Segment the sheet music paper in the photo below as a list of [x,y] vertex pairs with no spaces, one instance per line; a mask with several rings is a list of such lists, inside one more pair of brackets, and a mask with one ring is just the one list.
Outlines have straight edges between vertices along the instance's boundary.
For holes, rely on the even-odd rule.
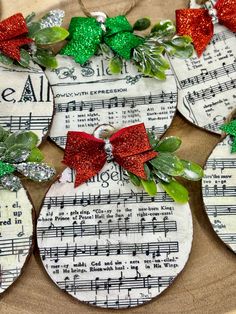
[[24,130],[31,130],[39,136],[40,142],[47,133],[52,120],[53,110],[53,98],[51,89],[50,89],[48,81],[42,69],[37,64],[32,64],[30,69],[14,66],[10,66],[0,65],[0,79],[1,83],[0,90],[0,126],[1,126],[13,132]]
[[32,206],[28,198],[25,190],[22,188],[17,192],[13,192],[0,189],[0,262],[0,294],[4,292],[18,277],[21,273],[22,269],[29,254],[32,242],[33,229],[32,214]]
[[127,176],[118,165],[109,162],[100,173],[86,183],[75,189],[73,172],[67,168],[63,173],[61,179],[52,186],[46,195],[37,224],[37,239],[41,258],[45,268],[51,278],[60,288],[79,300],[84,301],[89,304],[107,308],[126,308],[140,305],[157,296],[169,286],[184,267],[190,253],[192,240],[192,219],[189,205],[179,205],[174,202],[159,188],[159,192],[155,197],[151,197],[140,188],[137,188],[130,183]]
[[169,126],[175,113],[177,104],[177,89],[175,79],[171,71],[168,71],[167,80],[162,82],[151,78],[144,78],[130,62],[125,62],[122,74],[118,75],[111,75],[108,68],[108,60],[98,56],[91,59],[86,66],[81,66],[73,61],[71,57],[58,56],[59,67],[54,71],[47,70],[46,72],[55,96],[56,110],[50,133],[51,138],[61,147],[65,147],[67,131],[71,130],[92,133],[97,126],[103,124],[111,124],[118,128],[126,127],[140,122],[144,122],[147,128],[151,129],[160,136]]
[[216,146],[208,160],[205,167],[205,175],[202,184],[203,199],[205,204],[206,211],[213,228],[223,242],[235,252],[236,252],[236,154],[231,154],[231,139],[229,136]]
[[[199,59],[195,52],[193,57],[185,60],[176,58],[170,58],[171,65],[176,77],[178,86],[178,109],[184,117],[197,126],[204,128],[212,132],[220,134],[219,126],[223,124],[226,118],[236,107],[236,57],[235,53],[236,49],[236,45],[235,34],[222,25],[214,24],[214,35],[210,43],[203,54]],[[191,1],[191,7],[196,8],[201,6],[196,5],[195,1]],[[215,1],[211,1],[213,5]]]

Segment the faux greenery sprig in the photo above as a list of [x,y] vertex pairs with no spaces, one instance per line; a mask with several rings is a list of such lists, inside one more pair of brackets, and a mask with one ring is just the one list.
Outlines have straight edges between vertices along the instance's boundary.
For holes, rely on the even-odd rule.
[[42,162],[44,157],[40,149],[36,147],[39,140],[37,135],[30,131],[22,131],[14,133],[7,131],[0,127],[0,186],[6,189],[13,191],[17,191],[22,187],[20,179],[13,174],[16,171],[28,178],[34,181],[40,182],[47,181],[52,178],[55,174],[55,169]]
[[[132,60],[137,67],[144,75],[161,80],[165,80],[166,76],[165,72],[170,68],[169,62],[164,55],[174,56],[180,58],[188,58],[192,56],[194,50],[191,37],[187,36],[180,36],[176,35],[176,28],[172,21],[168,20],[164,20],[154,25],[151,29],[150,33],[144,37],[144,43],[133,49]],[[114,74],[121,73],[123,66],[123,59],[116,54],[107,46],[103,44],[100,51],[106,54],[110,60],[109,65],[110,71]],[[135,22],[133,26],[133,31],[142,31],[148,29],[151,24],[150,20],[147,18],[142,18]]]
[[67,30],[61,27],[64,15],[64,12],[60,10],[52,10],[40,19],[36,21],[35,20],[36,13],[31,14],[25,18],[26,23],[28,28],[28,32],[27,37],[32,39],[33,41],[31,44],[27,45],[20,49],[20,55],[21,57],[19,62],[15,61],[9,57],[0,52],[0,62],[6,65],[11,65],[14,63],[26,68],[30,67],[30,62],[33,61],[38,64],[45,67],[53,69],[57,67],[57,61],[52,50],[52,46],[64,40],[69,34]]
[[136,186],[142,186],[148,194],[152,196],[156,195],[157,191],[157,184],[159,184],[173,200],[180,203],[186,203],[189,199],[189,195],[187,189],[174,178],[177,177],[182,177],[188,180],[195,181],[201,180],[204,174],[202,168],[197,164],[193,162],[185,160],[180,159],[173,153],[181,146],[181,139],[173,136],[165,138],[161,140],[156,139],[155,135],[149,132],[149,137],[150,143],[154,151],[158,152],[158,156],[146,163],[145,164],[145,171],[147,175],[148,180],[143,180],[131,173],[128,173],[130,179],[132,183]]

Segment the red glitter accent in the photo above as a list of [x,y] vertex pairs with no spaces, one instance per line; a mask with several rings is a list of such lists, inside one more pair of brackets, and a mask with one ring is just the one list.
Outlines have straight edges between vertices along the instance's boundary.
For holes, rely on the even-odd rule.
[[18,13],[0,22],[0,50],[2,53],[15,60],[20,61],[20,47],[27,44],[31,43],[33,40],[24,36],[28,33],[28,30],[26,22],[22,14]]
[[[106,162],[106,153],[104,149],[105,143],[104,141],[96,138],[95,137],[84,132],[73,132],[69,131],[67,136],[67,140],[63,162],[68,166],[76,170],[76,173],[75,188],[97,174],[102,169]],[[111,136],[110,141],[112,148],[112,153],[115,161],[125,169],[131,172],[142,179],[146,179],[146,174],[144,168],[144,163],[157,156],[156,152],[152,150],[144,124],[139,124],[137,125],[131,126],[120,130]]]
[[[214,28],[211,17],[207,9],[181,9],[176,11],[176,19],[177,33],[180,35],[188,35],[192,37],[193,43],[199,58],[211,40],[214,33]],[[218,0],[214,8],[217,10],[217,16],[219,20],[219,23],[224,25],[234,32],[236,31],[236,0]]]

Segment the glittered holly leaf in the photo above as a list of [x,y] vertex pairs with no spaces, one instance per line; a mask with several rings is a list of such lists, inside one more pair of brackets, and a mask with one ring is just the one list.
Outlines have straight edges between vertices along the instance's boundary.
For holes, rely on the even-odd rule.
[[220,128],[220,129],[229,135],[233,136],[233,141],[231,151],[231,153],[235,153],[236,151],[236,120],[233,120],[227,124],[222,125]]
[[184,160],[181,160],[182,164],[184,168],[184,173],[183,171],[182,177],[183,177],[188,180],[195,181],[201,180],[204,174],[203,169],[197,164],[196,163]]
[[173,179],[170,183],[166,183],[162,182],[161,185],[162,187],[171,198],[175,201],[179,203],[184,203],[188,202],[189,198],[188,190],[181,184],[178,182],[174,180]]
[[0,177],[0,184],[3,188],[11,191],[15,191],[15,192],[22,188],[22,186],[21,182],[19,178],[11,174],[9,174],[2,177]]
[[138,19],[133,26],[133,29],[138,31],[142,31],[145,30],[150,27],[151,23],[150,19],[148,18],[140,18],[142,19]]
[[44,163],[27,162],[25,163],[17,164],[16,166],[16,170],[20,173],[24,175],[26,177],[34,181],[40,182],[47,181],[53,176],[55,175],[55,169],[51,167]]

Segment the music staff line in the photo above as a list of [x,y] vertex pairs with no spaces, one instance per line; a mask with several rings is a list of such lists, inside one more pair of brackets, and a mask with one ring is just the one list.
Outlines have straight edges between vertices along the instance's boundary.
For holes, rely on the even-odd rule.
[[38,227],[37,232],[38,238],[42,239],[49,238],[57,238],[63,240],[64,237],[72,237],[74,242],[76,237],[96,236],[100,239],[101,236],[108,235],[109,239],[113,235],[118,236],[138,233],[143,236],[144,234],[149,233],[155,234],[158,233],[164,233],[165,238],[168,233],[177,231],[177,225],[176,221],[169,221],[168,217],[164,217],[162,221],[157,221],[155,217],[153,217],[152,221],[145,221],[145,218],[141,218],[139,222],[131,223],[127,217],[122,222],[120,218],[119,220],[114,222],[109,219],[107,223],[103,223],[100,219],[96,224],[86,224],[82,220],[79,225],[75,220],[72,225],[66,226],[56,226],[52,223],[47,227]]
[[202,69],[200,75],[196,75],[192,77],[190,77],[181,81],[180,80],[180,85],[181,89],[185,89],[197,84],[203,84],[208,81],[212,80],[225,76],[227,76],[232,73],[236,72],[236,63],[226,65],[223,62],[222,67],[220,67],[210,71],[207,71],[207,69]]
[[81,111],[85,110],[92,111],[102,109],[120,108],[129,107],[134,108],[138,106],[162,103],[177,103],[177,93],[166,93],[162,92],[161,94],[155,95],[150,94],[149,96],[127,97],[120,98],[116,97],[111,98],[103,100],[79,101],[80,102],[74,101],[76,100],[64,103],[57,103],[56,108],[56,112],[66,112]]
[[219,134],[219,127],[223,124],[225,123],[226,119],[227,118],[223,118],[218,120],[217,121],[214,117],[213,120],[215,122],[207,124],[203,126],[203,128],[214,131],[218,131]]
[[205,185],[202,190],[203,192],[203,196],[208,197],[220,197],[224,196],[231,197],[235,197],[236,195],[236,186],[228,186],[224,185],[220,186],[216,185],[212,186]]
[[32,116],[32,113],[27,116],[0,116],[0,125],[5,128],[9,129],[10,131],[27,130],[48,130],[48,128],[51,122],[52,118],[51,116]]
[[206,208],[208,216],[214,216],[214,217],[227,215],[236,215],[236,205],[206,205]]
[[212,39],[210,44],[215,44],[216,42],[223,41],[227,41],[225,40],[230,39],[235,37],[235,34],[234,33],[229,31],[230,30],[224,30],[226,31],[222,31],[213,35]]
[[99,190],[98,194],[86,194],[83,192],[80,194],[75,193],[75,195],[65,196],[56,196],[46,197],[44,201],[43,206],[49,209],[53,207],[60,207],[61,209],[67,206],[80,206],[85,207],[91,205],[106,205],[115,204],[118,206],[122,204],[125,205],[125,204],[148,203],[162,203],[166,201],[173,203],[173,201],[166,193],[162,191],[158,192],[158,194],[154,196],[150,196],[146,193],[144,191],[136,192],[131,191],[130,193],[122,193],[119,189],[118,193],[111,193],[111,192],[104,194],[101,193],[101,190]]
[[225,242],[231,244],[236,244],[236,233],[217,233],[220,238]]
[[7,288],[8,288],[11,283],[15,280],[17,279],[20,274],[20,269],[16,268],[10,269],[3,269],[0,264],[0,289],[3,289],[3,291]]
[[137,275],[134,277],[123,277],[123,274],[121,272],[121,277],[115,278],[101,279],[98,277],[94,280],[79,280],[78,275],[74,275],[73,281],[67,277],[62,281],[55,282],[61,289],[70,293],[74,293],[75,296],[77,292],[86,291],[95,291],[97,295],[98,290],[101,291],[107,291],[108,295],[111,290],[118,290],[119,292],[122,290],[128,290],[129,293],[133,289],[147,289],[148,291],[153,288],[158,288],[159,293],[162,287],[168,287],[173,281],[174,277],[170,276],[155,276],[147,275],[146,277],[142,277],[137,271]]
[[236,79],[233,79],[220,84],[214,85],[205,89],[202,89],[198,91],[193,91],[191,94],[189,91],[185,97],[185,98],[187,101],[187,102],[192,104],[193,105],[198,101],[204,100],[206,99],[210,99],[214,97],[215,97],[215,95],[223,93],[223,92],[231,90],[236,88]]
[[31,246],[32,241],[31,237],[27,237],[29,238],[17,238],[13,239],[3,240],[0,239],[0,257],[7,256],[18,255],[18,259],[20,256],[21,255],[27,255]]
[[[167,129],[167,125],[165,125],[160,127],[158,126],[154,126],[150,128],[145,128],[149,131],[152,132],[159,134],[163,134]],[[57,143],[57,144],[61,146],[65,146],[66,144],[67,137],[65,136],[58,136],[54,137],[51,137],[51,139]]]
[[129,295],[128,298],[121,298],[120,299],[119,294],[116,299],[111,299],[107,296],[106,295],[106,299],[97,299],[97,297],[96,295],[94,300],[84,301],[87,303],[91,305],[95,305],[106,308],[116,308],[118,309],[123,308],[127,308],[135,306],[141,305],[151,300],[151,297],[133,298],[132,299]]
[[225,169],[232,169],[236,168],[236,158],[216,158],[212,159],[209,159],[206,164],[206,169],[210,168],[214,170],[219,169],[222,171]]
[[40,248],[40,254],[43,260],[51,259],[57,262],[61,259],[73,257],[73,262],[76,257],[91,256],[95,256],[130,255],[134,256],[142,254],[153,257],[160,256],[160,254],[166,253],[167,255],[179,252],[178,242],[157,242],[135,243],[126,243],[110,244],[109,242],[105,245],[99,245],[97,240],[95,245],[72,245],[67,245],[63,247],[46,247]]

